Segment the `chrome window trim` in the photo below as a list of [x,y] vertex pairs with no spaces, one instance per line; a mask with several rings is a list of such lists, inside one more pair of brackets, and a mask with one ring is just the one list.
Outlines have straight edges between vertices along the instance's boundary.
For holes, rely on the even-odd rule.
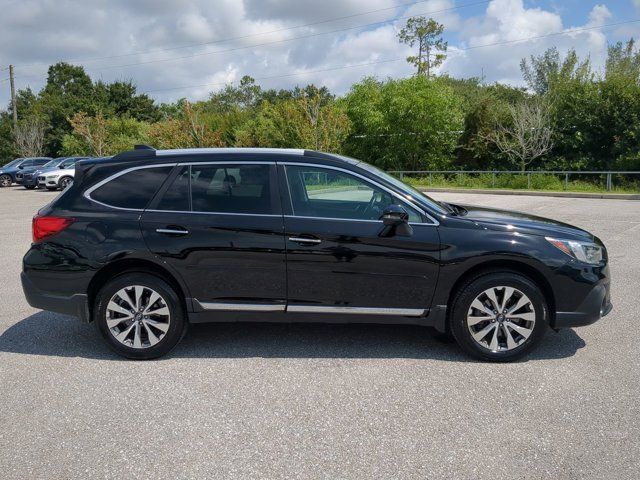
[[275,161],[270,160],[268,161],[221,161],[199,162],[161,163],[131,167],[116,173],[102,180],[85,191],[82,195],[88,200],[103,206],[114,209],[123,211],[142,212],[147,211],[158,212],[181,213],[198,213],[224,215],[247,215],[274,216],[279,217],[283,215],[275,214],[259,214],[237,213],[211,212],[187,211],[154,210],[146,209],[138,209],[123,207],[119,207],[104,203],[91,198],[90,194],[97,189],[109,182],[123,175],[137,170],[144,169],[163,167],[188,166],[195,165],[216,165],[221,164],[230,165],[259,164],[276,165]]
[[296,313],[327,313],[350,314],[379,315],[405,316],[418,317],[425,315],[426,309],[393,308],[375,307],[359,307],[337,306],[294,305],[287,305],[286,311]]
[[[324,217],[313,217],[292,215],[219,212],[180,211],[149,209],[138,209],[114,206],[91,198],[90,194],[97,189],[109,182],[123,175],[137,170],[162,167],[188,166],[195,165],[209,165],[226,164],[230,165],[247,164],[288,165],[322,168],[339,171],[353,175],[386,191],[396,198],[412,207],[432,221],[428,223],[422,222],[409,222],[413,225],[438,226],[440,222],[423,209],[388,187],[382,185],[356,172],[339,167],[303,162],[279,162],[274,160],[254,161],[221,161],[162,163],[155,163],[151,165],[142,165],[125,169],[102,180],[85,191],[83,195],[86,199],[97,204],[120,211],[170,213],[187,213],[217,215],[232,215],[315,219],[359,222],[379,222],[379,220],[347,219]],[[218,153],[240,150],[246,153],[248,149],[185,149],[181,150],[164,150],[155,152],[172,152],[171,155],[182,152],[189,153],[189,150],[194,150],[201,153],[209,153],[202,150],[214,150]],[[254,153],[263,153],[267,151],[275,153],[282,152],[283,149],[257,149]],[[289,181],[287,175],[286,168],[284,168],[287,187],[289,189]],[[287,154],[293,155],[295,150],[291,150]],[[289,199],[292,204],[291,195],[289,191]],[[291,204],[292,212],[294,206]]]
[[213,302],[198,301],[200,300],[194,298],[194,302],[203,309],[209,311],[250,311],[273,312],[284,312],[286,308],[286,304],[257,304],[235,303]]
[[270,214],[248,213],[222,212],[215,212],[193,211],[185,211],[167,210],[149,209],[145,209],[144,212],[165,213],[191,214],[219,215],[225,215],[248,216],[271,217],[284,217],[280,214]]
[[173,168],[178,164],[174,163],[161,163],[159,164],[145,165],[127,168],[108,177],[102,180],[88,189],[83,193],[83,197],[90,201],[106,207],[124,211],[130,211],[141,212],[146,211],[143,209],[138,209],[123,207],[118,207],[95,200],[90,196],[93,192],[107,183],[121,176],[134,171],[144,169],[164,167],[171,167]]
[[[284,215],[284,218],[294,218],[314,220],[337,221],[351,222],[368,223],[374,223],[379,224],[383,221],[379,220],[359,219],[333,218],[335,217],[312,217],[308,216],[288,215]],[[410,225],[414,225],[435,226],[431,223],[409,222]]]
[[[299,166],[312,167],[322,169],[327,169],[339,171],[355,176],[363,180],[367,183],[374,185],[395,197],[402,202],[409,205],[423,215],[430,219],[434,223],[425,223],[415,222],[415,224],[438,226],[439,222],[423,208],[406,199],[397,192],[365,176],[353,171],[339,167],[331,166],[322,164],[318,164],[284,161],[286,162],[278,162],[278,164],[289,166]],[[287,186],[289,190],[289,196],[291,199],[290,185],[287,177]],[[377,221],[375,220],[360,220],[344,219],[342,220],[359,221]],[[293,217],[297,217],[292,206]],[[304,217],[307,218],[325,218],[323,217]]]

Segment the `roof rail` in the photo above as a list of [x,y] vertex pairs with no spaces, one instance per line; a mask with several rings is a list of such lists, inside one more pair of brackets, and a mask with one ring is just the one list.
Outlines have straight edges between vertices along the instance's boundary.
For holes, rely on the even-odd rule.
[[135,145],[134,146],[134,150],[156,150],[152,147],[147,145],[141,144],[137,144]]

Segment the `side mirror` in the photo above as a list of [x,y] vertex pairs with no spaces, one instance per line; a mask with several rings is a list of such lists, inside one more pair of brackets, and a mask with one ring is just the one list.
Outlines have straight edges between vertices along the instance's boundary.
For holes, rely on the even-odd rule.
[[404,223],[408,223],[409,215],[403,207],[399,205],[394,204],[387,207],[380,218],[385,226],[394,227]]
[[392,204],[387,207],[380,218],[384,224],[384,228],[380,234],[383,237],[390,237],[395,235],[404,236],[411,236],[413,233],[413,229],[409,223],[409,214],[401,205]]
[[23,165],[19,165],[18,168],[19,169],[24,169],[24,166]]

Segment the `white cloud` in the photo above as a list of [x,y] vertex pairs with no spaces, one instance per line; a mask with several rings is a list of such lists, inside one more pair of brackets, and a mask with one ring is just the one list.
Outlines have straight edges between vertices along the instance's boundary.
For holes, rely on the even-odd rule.
[[[427,15],[444,24],[450,55],[442,70],[456,76],[479,76],[483,67],[488,81],[522,82],[518,65],[521,58],[540,53],[556,44],[562,52],[575,45],[580,55],[590,55],[597,65],[605,57],[607,36],[599,30],[550,37],[529,42],[466,50],[462,49],[568,30],[560,14],[540,8],[526,8],[522,0],[492,0],[483,13],[471,8],[450,9],[466,5],[466,0],[430,0],[407,6],[408,0],[117,0],[94,2],[78,2],[74,0],[20,0],[0,15],[0,65],[15,64],[18,88],[30,85],[37,90],[45,81],[47,65],[63,59],[81,60],[92,77],[106,80],[131,79],[162,102],[182,97],[203,98],[221,82],[237,81],[246,73],[256,78],[300,74],[260,81],[265,87],[284,88],[307,82],[326,85],[340,94],[365,75],[400,77],[410,75],[414,69],[403,60],[412,50],[397,41],[397,32],[411,15]],[[595,5],[586,24],[571,27],[599,26],[610,21],[611,13],[605,5]],[[0,107],[8,103],[8,89],[0,82]],[[215,84],[182,89],[172,87]],[[115,57],[96,61],[90,59],[107,56]],[[342,20],[324,21],[346,16]],[[334,69],[346,65],[353,68]]]
[[[498,81],[518,85],[523,84],[519,64],[521,59],[540,54],[555,45],[563,54],[573,47],[581,57],[590,57],[596,69],[603,64],[606,51],[607,37],[600,31],[594,30],[571,32],[573,30],[603,25],[612,15],[604,5],[597,5],[590,11],[588,24],[565,27],[559,14],[536,8],[526,8],[521,0],[493,0],[487,7],[485,17],[468,19],[461,28],[461,45],[453,47],[443,69],[455,76],[480,76],[484,74],[488,82]],[[532,40],[519,41],[528,38]],[[555,35],[562,32],[567,34]]]

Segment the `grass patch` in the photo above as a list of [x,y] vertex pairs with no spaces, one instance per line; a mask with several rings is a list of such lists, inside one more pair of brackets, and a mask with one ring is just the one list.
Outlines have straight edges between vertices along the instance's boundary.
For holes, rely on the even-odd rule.
[[[606,175],[590,175],[586,178],[569,178],[569,182],[565,182],[564,175],[531,174],[530,178],[526,175],[512,174],[475,174],[461,173],[459,174],[433,174],[429,176],[415,177],[404,175],[402,180],[415,187],[430,188],[428,187],[482,189],[504,189],[542,191],[565,191],[599,193],[607,193],[606,184]],[[640,193],[640,180],[631,180],[627,178],[618,178],[614,175],[612,193]]]

